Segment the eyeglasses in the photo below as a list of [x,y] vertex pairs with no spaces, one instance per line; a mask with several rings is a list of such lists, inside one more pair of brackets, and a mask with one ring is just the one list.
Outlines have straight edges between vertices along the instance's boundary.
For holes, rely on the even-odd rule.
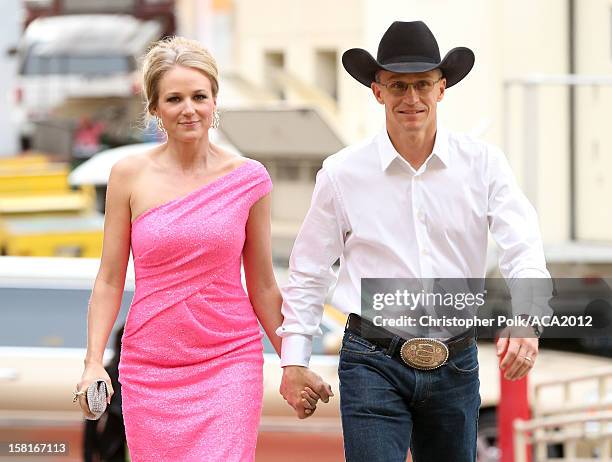
[[390,81],[385,84],[379,82],[375,82],[379,85],[386,87],[390,94],[397,96],[403,96],[407,92],[410,87],[413,87],[417,94],[422,95],[426,95],[430,93],[433,89],[434,85],[442,79],[442,77],[434,81],[427,79],[419,80],[411,83],[397,80]]

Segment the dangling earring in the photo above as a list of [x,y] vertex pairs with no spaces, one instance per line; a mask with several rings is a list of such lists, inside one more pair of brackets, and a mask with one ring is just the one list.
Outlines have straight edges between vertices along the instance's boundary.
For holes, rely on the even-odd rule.
[[212,117],[212,119],[211,128],[216,129],[219,127],[220,121],[220,117],[219,113],[216,108],[213,112]]
[[158,129],[163,133],[167,135],[167,133],[162,121],[160,117],[158,116],[156,116],[157,124]]

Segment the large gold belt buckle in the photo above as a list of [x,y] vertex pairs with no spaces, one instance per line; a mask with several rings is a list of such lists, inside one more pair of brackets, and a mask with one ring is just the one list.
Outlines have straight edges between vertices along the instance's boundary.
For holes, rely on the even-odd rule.
[[400,352],[402,360],[408,365],[416,369],[423,370],[430,370],[435,369],[443,365],[447,360],[449,356],[448,346],[439,340],[427,338],[414,338],[405,342],[402,346]]

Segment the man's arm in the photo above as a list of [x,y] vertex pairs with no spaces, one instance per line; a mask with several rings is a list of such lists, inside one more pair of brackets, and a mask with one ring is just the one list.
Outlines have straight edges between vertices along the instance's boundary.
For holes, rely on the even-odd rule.
[[[552,293],[552,284],[546,266],[537,215],[535,210],[518,186],[506,159],[501,151],[495,150],[490,154],[488,212],[489,228],[500,250],[499,266],[502,276],[506,279],[512,298],[512,310],[514,315],[537,315],[550,314],[550,308],[547,303]],[[519,330],[503,330],[497,343],[497,355],[503,357],[500,367],[505,371],[505,377],[512,380],[520,379],[527,374],[535,362],[538,352],[538,339],[530,328]]]
[[336,190],[328,173],[323,168],[318,174],[310,208],[294,244],[290,260],[290,271],[288,284],[282,289],[283,299],[282,312],[284,320],[277,333],[282,339],[281,365],[283,369],[283,376],[280,391],[289,404],[297,410],[300,417],[304,417],[310,414],[304,412],[301,392],[307,387],[315,391],[325,403],[333,395],[330,388],[318,376],[308,369],[308,365],[312,351],[312,337],[321,334],[320,326],[324,303],[330,287],[337,279],[331,267],[342,253],[344,246],[344,239],[348,230],[347,221]]

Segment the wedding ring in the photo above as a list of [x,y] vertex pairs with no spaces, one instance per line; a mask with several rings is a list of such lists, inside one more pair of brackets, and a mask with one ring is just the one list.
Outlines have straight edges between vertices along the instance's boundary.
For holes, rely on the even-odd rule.
[[527,361],[532,362],[532,359],[530,357],[526,356],[524,356],[524,359]]

